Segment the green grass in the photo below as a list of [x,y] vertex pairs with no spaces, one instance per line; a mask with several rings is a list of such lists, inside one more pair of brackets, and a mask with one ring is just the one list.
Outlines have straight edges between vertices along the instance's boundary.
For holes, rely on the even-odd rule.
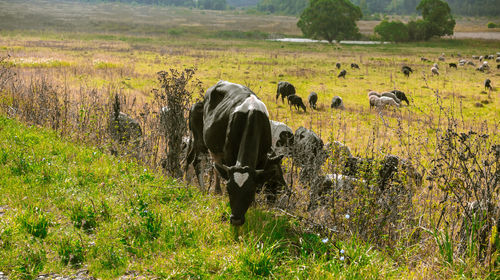
[[28,127],[0,116],[0,195],[0,206],[7,211],[0,218],[0,270],[13,279],[33,279],[37,274],[52,272],[68,274],[82,266],[87,266],[91,274],[99,278],[112,279],[131,269],[149,277],[230,279],[267,278],[292,279],[356,278],[360,279],[399,278],[406,267],[399,267],[384,254],[357,240],[335,240],[336,246],[346,251],[341,255],[330,240],[323,242],[323,237],[301,230],[298,221],[258,208],[251,209],[247,215],[247,223],[239,230],[239,237],[235,239],[235,231],[223,217],[228,217],[229,209],[226,197],[202,195],[196,188],[185,186],[127,159],[112,157],[94,148],[71,143],[59,138],[54,132],[36,127]]

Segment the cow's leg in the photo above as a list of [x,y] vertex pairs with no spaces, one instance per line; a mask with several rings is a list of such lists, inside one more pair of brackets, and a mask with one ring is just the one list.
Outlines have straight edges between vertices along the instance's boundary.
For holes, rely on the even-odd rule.
[[200,155],[196,155],[194,161],[193,160],[193,165],[196,177],[197,177],[201,192],[202,191],[206,190],[205,189],[203,178],[204,172],[202,161],[199,156]]
[[[222,194],[222,191],[220,185],[220,177],[217,171],[214,171],[215,179],[215,191],[214,189],[215,194]],[[223,153],[213,154],[215,153],[210,152],[211,158],[212,156],[212,161],[221,165],[224,163],[222,161],[223,157]]]

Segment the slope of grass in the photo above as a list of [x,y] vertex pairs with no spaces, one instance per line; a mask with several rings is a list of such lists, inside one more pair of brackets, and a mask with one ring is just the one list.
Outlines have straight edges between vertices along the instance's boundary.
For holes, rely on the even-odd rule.
[[[237,233],[227,222],[229,209],[226,197],[203,195],[195,189],[165,177],[130,160],[112,157],[95,148],[74,144],[61,139],[52,131],[22,125],[12,120],[0,116],[0,233],[0,270],[12,279],[31,279],[40,273],[55,272],[68,275],[80,267],[87,267],[92,275],[101,278],[115,278],[130,271],[146,276],[178,279],[199,278],[219,278],[242,279],[251,278],[306,279],[349,278],[370,279],[400,277],[404,267],[399,268],[383,254],[356,239],[333,242],[326,237],[301,230],[298,221],[254,207],[249,211],[246,224]],[[340,253],[339,248],[346,252]]]

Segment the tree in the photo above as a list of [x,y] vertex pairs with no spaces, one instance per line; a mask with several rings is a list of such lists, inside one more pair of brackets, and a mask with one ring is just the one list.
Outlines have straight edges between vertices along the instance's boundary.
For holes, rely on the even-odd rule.
[[441,0],[422,0],[417,7],[417,10],[422,13],[423,21],[425,25],[425,32],[426,38],[430,38],[436,36],[453,35],[453,31],[455,26],[455,21],[452,16],[450,7],[447,3]]
[[385,20],[375,27],[374,31],[381,36],[381,39],[385,41],[400,42],[408,41],[409,35],[408,26],[400,21],[390,21]]
[[311,0],[308,7],[303,11],[297,24],[305,36],[318,39],[324,39],[331,43],[334,40],[340,40],[356,38],[360,36],[359,30],[356,25],[356,21],[362,18],[362,13],[360,8],[351,3],[349,0]]

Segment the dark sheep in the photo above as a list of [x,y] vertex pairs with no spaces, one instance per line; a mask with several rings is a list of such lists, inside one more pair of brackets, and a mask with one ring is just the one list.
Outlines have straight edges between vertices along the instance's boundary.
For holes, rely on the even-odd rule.
[[491,85],[491,81],[490,79],[486,79],[484,83],[485,89],[493,90],[492,86]]
[[338,78],[343,77],[344,79],[347,73],[347,71],[345,70],[343,70],[339,73]]
[[399,100],[404,101],[409,105],[409,101],[406,96],[404,92],[397,90],[393,90],[390,92],[394,93]]
[[340,109],[344,108],[343,101],[341,97],[337,96],[336,96],[332,98],[331,104],[331,108]]
[[341,64],[340,63],[336,63],[337,70],[338,69],[342,68],[341,67]]
[[411,76],[410,75],[410,72],[412,72],[407,69],[403,69],[403,74],[407,77]]
[[500,64],[498,64],[497,67],[497,69],[500,69]]
[[403,73],[405,70],[405,68],[408,72],[413,73],[413,72],[412,68],[406,65],[403,65],[402,68]]
[[289,96],[290,95],[295,95],[296,91],[294,86],[290,83],[285,81],[280,81],[278,84],[277,90],[276,101],[280,96],[281,94],[282,101],[284,104],[284,98]]
[[287,95],[288,102],[291,108],[292,104],[298,111],[301,107],[306,113],[306,107],[303,102],[301,97],[296,95],[289,95],[288,97]]
[[316,109],[316,102],[317,104],[318,97],[317,93],[313,92],[312,91],[308,97],[308,100],[309,104],[312,109]]
[[115,101],[113,105],[113,114],[112,114],[109,126],[109,131],[112,139],[117,142],[121,144],[126,144],[130,142],[137,144],[139,140],[142,135],[142,131],[139,122],[128,115],[120,111],[120,105],[119,96],[115,94]]
[[457,68],[457,64],[455,63],[449,63],[449,67],[452,68]]
[[351,68],[354,69],[360,69],[358,64],[354,63],[351,63]]

